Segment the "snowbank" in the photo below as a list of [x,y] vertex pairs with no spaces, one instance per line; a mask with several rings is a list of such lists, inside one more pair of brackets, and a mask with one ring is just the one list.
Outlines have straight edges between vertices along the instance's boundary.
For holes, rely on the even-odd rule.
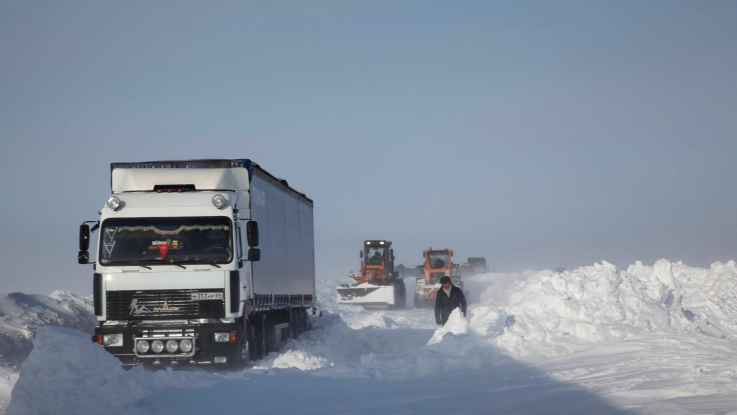
[[122,369],[119,361],[100,346],[90,341],[89,335],[79,331],[58,327],[46,326],[38,329],[34,343],[34,349],[23,365],[18,380],[13,389],[11,402],[5,414],[75,414],[124,413],[130,411],[139,414],[157,414],[162,408],[149,400],[145,406],[141,402],[165,389],[194,387],[203,388],[216,385],[220,380],[217,376],[203,372],[192,373],[163,371],[151,373],[139,367],[128,371]]
[[737,269],[734,262],[713,264],[710,270],[688,267],[680,262],[674,263],[661,259],[651,267],[642,265],[639,261],[625,270],[619,270],[613,265],[606,262],[559,273],[548,271],[538,273],[523,282],[510,293],[508,305],[495,311],[507,315],[506,330],[493,340],[494,344],[513,356],[533,359],[571,353],[598,345],[630,339],[645,332],[697,332],[719,337],[737,338]]
[[18,378],[18,370],[31,351],[37,328],[46,325],[52,325],[77,329],[91,334],[96,324],[90,298],[79,297],[65,291],[55,291],[50,296],[36,295],[29,295],[21,293],[0,294],[0,414],[9,403],[11,390]]

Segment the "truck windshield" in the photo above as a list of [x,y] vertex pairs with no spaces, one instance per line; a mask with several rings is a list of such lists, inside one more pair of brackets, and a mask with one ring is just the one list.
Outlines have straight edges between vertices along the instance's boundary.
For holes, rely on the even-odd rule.
[[171,264],[196,263],[229,263],[233,257],[232,240],[232,225],[230,219],[225,217],[175,217],[171,218],[112,218],[103,222],[101,232],[100,264],[108,265]]
[[429,251],[428,256],[431,268],[442,268],[451,263],[450,262],[449,251],[446,250],[442,251]]

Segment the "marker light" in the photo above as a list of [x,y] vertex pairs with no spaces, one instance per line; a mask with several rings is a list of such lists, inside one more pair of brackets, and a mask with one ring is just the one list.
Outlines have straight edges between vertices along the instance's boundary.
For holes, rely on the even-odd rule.
[[193,345],[191,340],[185,339],[186,340],[181,340],[179,347],[183,353],[189,353],[192,349]]
[[166,343],[165,347],[168,353],[176,353],[178,349],[178,342],[175,340],[168,340]]
[[107,200],[106,204],[109,208],[113,210],[117,210],[119,208],[120,204],[120,200],[118,197],[114,196],[110,196]]
[[212,201],[213,205],[219,209],[222,209],[224,206],[226,201],[223,195],[218,194],[213,197]]
[[157,354],[162,352],[164,348],[164,343],[160,340],[154,340],[151,345],[151,349],[154,353],[158,353]]
[[144,354],[148,352],[150,348],[149,342],[145,340],[138,340],[136,344],[136,348],[139,353],[140,354]]

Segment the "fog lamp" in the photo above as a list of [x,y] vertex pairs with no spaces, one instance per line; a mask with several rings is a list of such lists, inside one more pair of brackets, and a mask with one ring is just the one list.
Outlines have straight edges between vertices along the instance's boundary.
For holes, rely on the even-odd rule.
[[157,354],[162,352],[164,348],[164,343],[160,340],[154,340],[151,345],[151,349],[154,353],[158,353]]
[[179,346],[180,350],[184,353],[188,353],[192,350],[193,346],[192,341],[187,339],[185,339],[180,341]]
[[168,340],[166,343],[165,347],[168,353],[176,353],[178,350],[179,346],[177,341],[175,340]]
[[218,356],[214,357],[214,363],[218,364],[222,364],[227,363],[227,357],[225,356]]
[[226,201],[223,195],[218,194],[214,196],[213,197],[212,202],[214,206],[218,208],[218,209],[222,209],[225,204]]
[[139,354],[144,354],[148,352],[150,348],[149,342],[145,340],[138,340],[136,344],[136,350],[137,350]]
[[119,208],[120,204],[120,200],[118,197],[114,196],[110,196],[107,200],[106,204],[109,208],[113,210],[117,210]]

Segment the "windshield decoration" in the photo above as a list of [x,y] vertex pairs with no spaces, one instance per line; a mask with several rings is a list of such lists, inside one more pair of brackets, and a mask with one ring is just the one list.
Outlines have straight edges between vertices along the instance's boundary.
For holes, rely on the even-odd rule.
[[161,244],[157,244],[162,259],[164,259],[165,258],[171,244],[165,243]]
[[231,262],[233,258],[232,223],[228,217],[170,217],[166,218],[109,218],[102,223],[102,244],[104,249],[100,249],[100,265],[142,265],[202,263],[209,264],[222,264]]
[[113,250],[114,244],[115,246],[115,241],[105,241],[104,244],[104,246],[109,256],[110,255],[111,255]]
[[167,235],[178,234],[182,231],[201,230],[229,230],[229,226],[225,225],[213,226],[203,226],[199,225],[187,226],[183,225],[177,229],[172,230],[160,229],[154,226],[122,226],[117,230],[124,231],[152,231],[158,234],[163,235]]

